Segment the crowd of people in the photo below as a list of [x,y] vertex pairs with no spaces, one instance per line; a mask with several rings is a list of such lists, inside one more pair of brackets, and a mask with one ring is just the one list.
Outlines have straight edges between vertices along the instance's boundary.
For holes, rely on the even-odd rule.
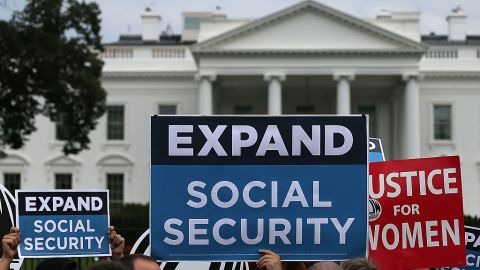
[[[256,263],[257,269],[274,270],[338,270],[377,270],[374,264],[367,260],[363,259],[354,259],[338,263],[326,261],[320,262],[282,262],[280,256],[271,250],[259,249],[260,258]],[[125,239],[119,234],[117,234],[114,227],[110,226],[108,230],[111,253],[111,257],[90,266],[86,270],[161,270],[157,262],[152,258],[148,256],[139,254],[132,254],[124,256],[124,251]],[[3,236],[2,241],[3,254],[0,263],[0,270],[9,270],[12,261],[18,253],[18,246],[20,242],[20,232],[18,228],[12,227],[9,233]],[[67,258],[53,258],[51,259],[45,259],[37,265],[36,270],[79,270],[75,261]]]

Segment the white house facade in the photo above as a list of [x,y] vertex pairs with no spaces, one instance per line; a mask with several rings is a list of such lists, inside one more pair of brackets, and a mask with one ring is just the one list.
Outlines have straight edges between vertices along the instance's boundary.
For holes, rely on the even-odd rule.
[[421,35],[419,28],[420,12],[382,12],[374,19],[361,19],[313,1],[302,2],[264,17],[252,20],[229,19],[220,11],[183,13],[185,27],[180,35],[163,32],[160,15],[148,10],[142,15],[143,33],[139,35],[122,35],[117,43],[106,44],[102,57],[105,62],[102,83],[107,92],[108,111],[91,134],[91,149],[74,156],[64,156],[58,134],[61,127],[42,116],[37,117],[38,131],[32,135],[24,148],[17,151],[7,151],[7,158],[0,160],[0,182],[8,188],[73,188],[78,189],[109,188],[113,206],[129,202],[146,203],[149,199],[149,115],[154,114],[272,114],[347,114],[366,113],[370,115],[370,135],[382,139],[387,160],[457,154],[461,156],[465,214],[480,216],[480,36],[467,35],[466,15],[459,7],[447,16],[448,35]]

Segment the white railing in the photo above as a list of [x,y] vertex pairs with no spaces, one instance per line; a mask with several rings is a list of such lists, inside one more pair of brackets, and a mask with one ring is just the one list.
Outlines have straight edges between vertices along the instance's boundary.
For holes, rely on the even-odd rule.
[[426,58],[433,59],[457,59],[458,57],[458,50],[456,49],[444,49],[438,50],[440,49],[433,49],[435,50],[430,50],[425,54]]
[[153,48],[152,51],[152,58],[161,58],[165,59],[178,58],[185,58],[185,48],[165,47],[163,48]]
[[145,48],[123,48],[107,47],[101,55],[102,59],[130,59],[139,58],[146,59],[144,58],[157,59],[177,59],[179,60],[187,58],[187,47],[167,47]]
[[104,59],[126,59],[133,58],[133,49],[131,48],[106,48],[104,52],[102,53],[101,57]]

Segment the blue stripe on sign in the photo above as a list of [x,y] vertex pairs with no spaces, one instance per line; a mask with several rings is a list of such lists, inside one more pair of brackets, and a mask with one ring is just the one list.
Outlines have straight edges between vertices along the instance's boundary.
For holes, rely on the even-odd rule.
[[[40,216],[20,216],[19,220],[21,232],[21,242],[20,249],[22,256],[35,256],[78,255],[83,254],[87,255],[102,254],[109,254],[108,229],[108,215],[92,215],[88,216],[82,215],[70,215],[66,216],[52,215],[50,216],[42,215]],[[62,232],[59,230],[67,230],[67,232]],[[99,245],[98,240],[102,240]]]
[[[188,166],[172,165],[152,165],[151,224],[152,255],[158,260],[256,260],[260,257],[257,252],[259,248],[271,249],[280,254],[284,260],[312,260],[333,259],[338,260],[365,256],[366,243],[367,189],[366,179],[367,169],[365,165],[278,165],[274,166],[258,165],[192,165]],[[239,194],[238,202],[229,208],[220,208],[212,202],[212,186],[221,181],[233,182]],[[288,207],[281,207],[293,181],[298,181],[305,198],[305,207],[298,201],[291,201]],[[207,199],[206,205],[199,208],[193,208],[187,205],[187,201],[200,202],[199,198],[189,195],[188,186],[193,181],[205,182],[205,188],[195,187],[196,192],[202,192]],[[263,220],[263,227],[264,234],[259,243],[245,244],[241,236],[241,219],[247,219],[247,237],[253,239],[257,237],[257,220]],[[265,206],[258,208],[251,208],[243,200],[243,189],[250,181],[259,181],[265,184],[265,188],[253,187],[248,197],[255,202],[265,201]],[[169,245],[164,242],[166,238],[177,240],[177,236],[166,232],[164,225],[176,218],[182,225],[172,227],[180,230],[183,240],[177,245]],[[285,225],[291,227],[285,238],[275,237],[276,244],[270,243],[268,235],[269,225],[278,221],[285,223],[276,225],[276,230],[282,230]],[[212,232],[216,222],[225,218],[231,219],[231,223],[220,227],[219,233],[222,238],[232,239],[234,243],[224,245],[218,244]],[[195,219],[207,224],[196,225],[200,244],[189,246],[189,222]],[[312,207],[314,199],[313,189],[314,181],[319,183],[319,201],[332,201],[332,207]],[[220,201],[227,202],[233,197],[230,189],[223,187],[213,193]],[[344,226],[349,218],[355,219],[345,234],[345,244],[340,244],[340,235],[334,224]],[[326,224],[320,224],[319,244],[315,244],[315,226],[307,223],[307,219],[316,222],[325,219]],[[277,182],[277,193],[272,186],[272,180]],[[276,194],[277,207],[273,206],[275,200],[271,193]],[[294,193],[298,200],[300,190]],[[200,243],[209,241],[207,246]],[[290,244],[282,244],[284,240]]]

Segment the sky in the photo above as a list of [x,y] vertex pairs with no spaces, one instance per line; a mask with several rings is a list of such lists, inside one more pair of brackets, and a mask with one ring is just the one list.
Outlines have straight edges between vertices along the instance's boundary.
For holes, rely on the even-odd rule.
[[[163,31],[169,23],[173,29],[174,33],[181,33],[183,25],[181,13],[185,11],[210,11],[219,6],[229,18],[258,18],[297,3],[302,0],[87,0],[98,2],[102,11],[102,30],[103,42],[117,41],[120,34],[141,34],[140,16],[147,6],[162,16],[161,27]],[[383,9],[391,11],[421,11],[421,32],[425,34],[432,32],[439,34],[447,34],[446,16],[454,7],[461,6],[467,14],[467,33],[471,35],[480,35],[480,0],[317,0],[317,1],[358,17],[363,18],[373,18]],[[26,0],[0,0],[0,19],[4,20],[9,19],[13,11],[22,9]]]

